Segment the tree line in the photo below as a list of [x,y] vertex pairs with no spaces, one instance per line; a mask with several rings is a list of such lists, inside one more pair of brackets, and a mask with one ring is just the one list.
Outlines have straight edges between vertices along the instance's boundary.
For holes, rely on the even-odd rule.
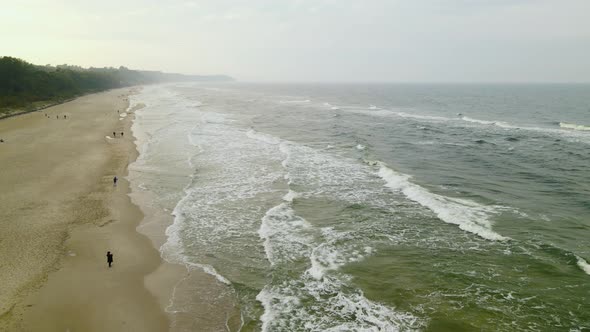
[[113,68],[84,68],[77,66],[62,65],[58,66],[37,66],[17,58],[5,56],[0,58],[0,111],[12,109],[24,109],[38,102],[58,102],[89,93],[93,93],[115,88],[137,85],[177,81],[229,81],[234,79],[227,76],[221,75],[205,76],[173,74],[154,71],[147,71],[131,70],[125,67]]

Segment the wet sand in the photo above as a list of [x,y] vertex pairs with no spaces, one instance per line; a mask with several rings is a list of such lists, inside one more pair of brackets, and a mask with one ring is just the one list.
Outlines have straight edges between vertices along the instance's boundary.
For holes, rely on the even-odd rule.
[[[162,281],[164,289],[160,289],[161,298],[157,298],[145,287],[144,278],[161,265],[160,255],[148,238],[135,230],[144,216],[128,197],[129,185],[124,178],[128,164],[138,156],[129,130],[133,115],[120,120],[116,110],[124,111],[127,106],[126,96],[130,89],[123,89],[85,96],[70,102],[40,111],[0,121],[0,137],[6,141],[0,144],[0,229],[0,330],[31,331],[167,331],[170,322],[162,309],[163,297],[170,293],[169,285]],[[114,252],[113,268],[108,268],[105,255],[107,250]],[[112,179],[116,174],[120,180],[115,188]],[[117,138],[107,138],[113,131],[117,131]],[[151,283],[150,288],[158,289],[158,284]],[[125,132],[124,138],[119,137],[121,131]]]

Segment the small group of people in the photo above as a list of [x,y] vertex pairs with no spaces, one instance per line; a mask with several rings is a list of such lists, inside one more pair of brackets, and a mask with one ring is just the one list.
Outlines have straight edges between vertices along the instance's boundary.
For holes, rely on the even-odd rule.
[[[116,135],[118,134],[115,132],[113,132],[113,137],[118,137]],[[120,132],[120,136],[123,137],[124,136],[124,132]]]
[[[44,116],[48,118],[50,118],[50,116],[46,113],[44,113]],[[67,119],[67,115],[63,115],[63,119]],[[59,115],[56,115],[56,119],[59,119]]]

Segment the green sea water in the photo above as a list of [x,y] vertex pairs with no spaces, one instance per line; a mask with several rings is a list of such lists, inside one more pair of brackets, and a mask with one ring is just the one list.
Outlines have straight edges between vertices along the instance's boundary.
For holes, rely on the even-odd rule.
[[[148,105],[137,114],[133,132],[144,137],[138,161],[131,167],[131,180],[137,188],[155,193],[152,205],[171,210],[176,221],[167,231],[168,241],[161,249],[163,258],[207,271],[230,291],[242,313],[241,330],[295,331],[582,331],[590,329],[590,218],[590,155],[590,85],[272,85],[254,84],[198,85],[185,84],[148,87],[132,101]],[[178,302],[174,309],[191,313],[190,304]]]

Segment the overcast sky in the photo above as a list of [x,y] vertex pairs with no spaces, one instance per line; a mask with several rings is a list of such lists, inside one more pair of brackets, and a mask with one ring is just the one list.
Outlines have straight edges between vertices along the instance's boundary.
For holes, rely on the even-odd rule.
[[490,82],[550,81],[555,82],[590,81],[590,0],[128,0],[0,0],[0,55],[16,56],[37,64],[73,64],[98,67],[123,65],[136,69],[150,69],[191,74],[229,74],[243,81],[416,82]]

